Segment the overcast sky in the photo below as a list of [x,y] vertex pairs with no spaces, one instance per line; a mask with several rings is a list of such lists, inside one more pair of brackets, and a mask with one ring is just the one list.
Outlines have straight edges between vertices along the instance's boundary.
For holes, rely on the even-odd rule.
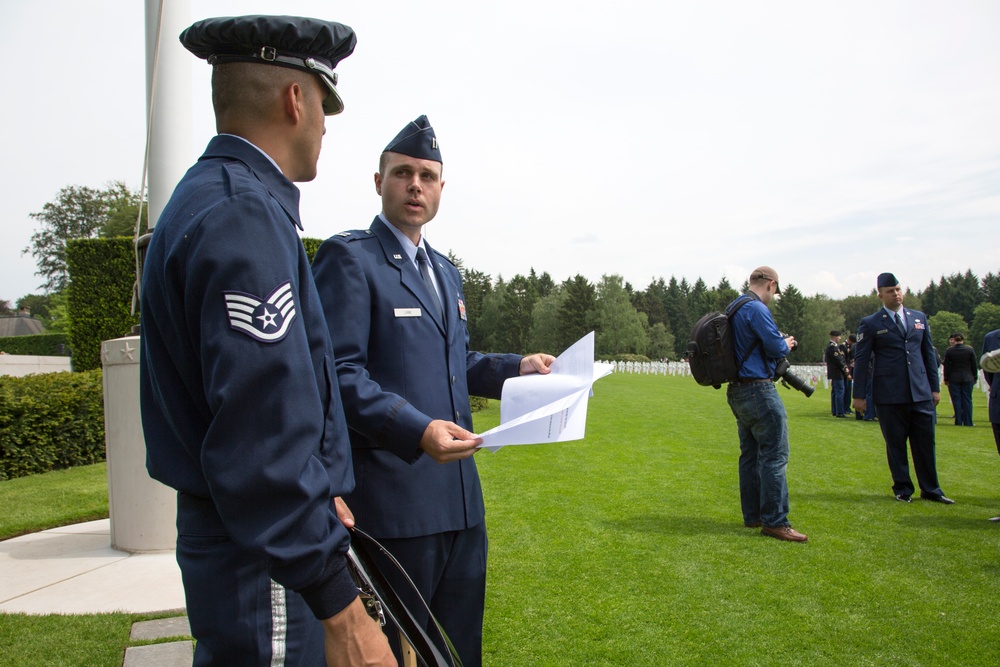
[[[372,179],[382,147],[410,120],[427,113],[442,146],[446,185],[439,216],[424,229],[429,243],[493,277],[547,271],[558,283],[579,273],[596,283],[603,274],[618,274],[641,290],[657,277],[702,278],[712,287],[724,276],[737,288],[757,264],[769,264],[807,295],[823,293],[836,298],[870,291],[879,272],[890,271],[913,290],[954,272],[1000,273],[1000,3],[993,0],[783,2],[666,0],[469,2],[189,0],[191,19],[264,12],[316,16],[349,24],[359,35],[355,53],[338,66],[346,112],[329,118],[317,180],[301,187],[305,236],[323,238],[342,230],[367,227],[380,208]],[[34,259],[22,253],[36,225],[30,217],[67,185],[104,186],[115,179],[139,188],[143,163],[145,98],[144,3],[140,0],[0,0],[0,41],[8,57],[0,74],[6,102],[0,106],[5,152],[0,168],[0,300],[40,292]],[[192,163],[214,133],[207,65],[191,56],[194,71]]]

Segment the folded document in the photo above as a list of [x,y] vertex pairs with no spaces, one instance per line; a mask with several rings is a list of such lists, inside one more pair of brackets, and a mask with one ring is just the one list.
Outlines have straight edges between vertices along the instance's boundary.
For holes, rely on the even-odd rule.
[[588,402],[594,382],[612,372],[612,364],[594,361],[594,333],[590,332],[561,354],[553,363],[548,374],[532,374],[509,379],[504,383],[501,399],[501,425],[479,435],[484,441],[480,448],[495,451],[506,445],[536,444],[576,440],[584,437]]

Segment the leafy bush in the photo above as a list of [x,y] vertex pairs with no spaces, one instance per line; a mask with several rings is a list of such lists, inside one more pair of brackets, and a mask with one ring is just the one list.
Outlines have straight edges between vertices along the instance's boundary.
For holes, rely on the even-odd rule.
[[600,355],[598,360],[609,362],[638,362],[643,363],[652,361],[647,356],[627,353],[621,353],[623,354],[607,355]]
[[0,346],[5,353],[16,355],[54,356],[67,356],[68,342],[66,335],[61,333],[52,334],[39,334],[5,337],[0,342]]
[[315,238],[303,237],[301,240],[305,249],[310,264],[314,259],[316,253],[324,240]]
[[70,339],[73,355],[73,370],[83,371],[101,368],[100,349],[102,341],[130,335],[131,327],[139,322],[139,315],[131,313],[132,293],[135,280],[135,252],[132,238],[123,237],[114,238],[78,239],[67,242],[66,253],[71,279],[69,291],[69,307],[71,314]]
[[0,481],[63,468],[95,463],[105,459],[103,391],[102,370],[73,373],[65,372],[14,377],[0,376]]
[[476,396],[470,396],[470,404],[471,412],[474,413],[479,412],[486,409],[489,405],[489,401],[487,398]]

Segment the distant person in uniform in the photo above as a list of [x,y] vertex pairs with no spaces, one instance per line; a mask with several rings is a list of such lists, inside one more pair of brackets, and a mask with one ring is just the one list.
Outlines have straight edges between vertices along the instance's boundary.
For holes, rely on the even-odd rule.
[[[1000,454],[1000,372],[987,370],[987,367],[995,369],[996,359],[989,359],[988,354],[995,351],[1000,350],[1000,328],[986,334],[983,344],[981,361],[984,376],[989,386],[989,403],[988,407],[989,417],[998,454]],[[989,519],[994,522],[1000,522],[1000,515]]]
[[484,502],[473,454],[483,440],[473,433],[469,394],[499,399],[504,380],[531,373],[549,373],[552,355],[483,354],[471,350],[460,270],[427,242],[422,228],[436,216],[444,184],[442,156],[437,137],[426,116],[421,116],[404,127],[383,150],[373,181],[383,207],[369,228],[333,235],[319,249],[312,265],[336,352],[336,366],[351,436],[357,488],[345,498],[361,528],[377,539],[400,561],[454,645],[465,667],[481,665],[487,552]]
[[739,379],[727,385],[727,401],[736,419],[740,446],[739,469],[739,484],[744,526],[748,528],[761,528],[761,534],[789,542],[807,542],[807,536],[793,529],[788,521],[789,503],[786,470],[790,452],[786,411],[773,381],[777,365],[796,345],[794,337],[784,335],[779,331],[767,306],[780,291],[777,272],[772,267],[760,266],[751,273],[748,282],[751,300],[734,313],[730,320],[736,359],[745,359],[739,371]]
[[945,496],[938,483],[935,446],[935,408],[941,398],[935,352],[926,316],[922,312],[903,308],[903,292],[896,277],[890,273],[881,273],[877,279],[878,296],[883,305],[877,312],[862,319],[857,332],[858,341],[855,362],[854,409],[863,413],[868,406],[863,391],[871,373],[872,396],[886,445],[888,463],[893,481],[893,492],[896,500],[909,503],[915,490],[909,472],[907,440],[912,452],[914,466],[922,498],[946,504],[955,502]]
[[[864,413],[854,411],[855,420],[864,420],[871,421],[875,419],[875,410],[870,391],[871,383],[871,375],[869,372],[867,385],[864,389],[866,400],[868,404]],[[855,373],[857,338],[856,333],[851,333],[848,338],[849,342],[850,356],[849,361],[852,378],[851,391],[846,393],[845,400],[853,403],[853,380]]]
[[954,422],[956,426],[973,426],[973,417],[972,394],[974,385],[978,377],[978,369],[974,349],[964,343],[964,336],[960,333],[954,333],[951,338],[955,343],[945,351],[943,362],[943,373],[944,383],[948,387],[951,400],[955,411]]
[[142,275],[140,398],[150,476],[177,490],[177,558],[182,574],[188,617],[196,645],[193,665],[396,665],[387,640],[363,605],[347,566],[349,513],[336,503],[354,487],[348,435],[333,367],[333,351],[306,254],[300,239],[299,192],[294,183],[314,179],[327,116],[343,110],[332,69],[355,48],[355,34],[339,23],[296,17],[246,16],[200,20],[181,33],[182,45],[213,65],[212,92],[218,132],[200,159],[179,182],[152,235]]
[[850,416],[854,414],[851,407],[852,400],[853,380],[854,352],[855,353],[856,336],[853,333],[848,335],[847,341],[842,339],[839,346],[844,355],[846,367],[845,380],[845,385],[843,399],[843,411],[846,416]]
[[827,369],[827,376],[831,386],[831,415],[838,418],[845,418],[844,402],[845,382],[848,375],[847,362],[840,344],[842,332],[838,330],[830,330],[830,339],[824,353],[824,358]]

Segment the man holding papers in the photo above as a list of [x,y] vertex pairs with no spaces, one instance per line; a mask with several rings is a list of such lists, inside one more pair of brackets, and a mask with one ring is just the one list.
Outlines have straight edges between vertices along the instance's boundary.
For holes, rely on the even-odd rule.
[[473,435],[469,393],[499,399],[504,381],[522,374],[547,373],[555,357],[547,355],[482,354],[468,350],[467,318],[459,270],[425,242],[421,228],[436,215],[443,187],[441,155],[435,133],[424,115],[407,125],[383,151],[374,181],[383,207],[369,229],[340,233],[324,243],[316,255],[313,269],[335,349],[337,372],[351,438],[356,487],[345,499],[359,526],[386,546],[407,571],[456,648],[465,667],[481,664],[482,617],[484,608],[487,543],[481,487],[472,455],[483,440]]

